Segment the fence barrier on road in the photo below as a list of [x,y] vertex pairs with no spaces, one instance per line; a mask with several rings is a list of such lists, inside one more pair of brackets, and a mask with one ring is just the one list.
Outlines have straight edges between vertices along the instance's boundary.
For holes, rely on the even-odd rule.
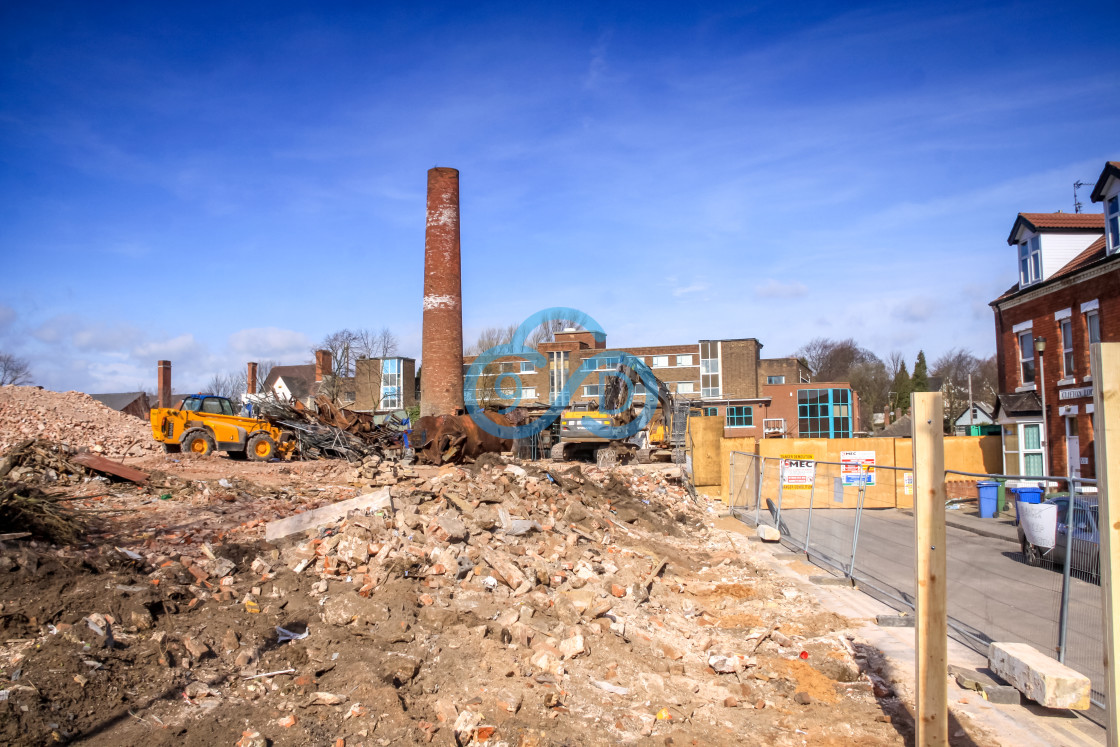
[[[946,470],[949,629],[953,638],[986,655],[992,641],[1024,641],[1091,678],[1093,704],[1104,709],[1106,697],[1103,620],[1099,576],[1096,482],[1089,479],[986,474]],[[855,581],[863,590],[899,610],[914,610],[915,540],[912,510],[876,501],[868,489],[885,480],[901,480],[909,494],[913,486],[911,469],[868,464],[768,457],[732,451],[729,498],[731,514],[748,523],[777,527],[784,545]],[[1052,500],[1065,515],[1056,515],[1051,549],[1027,542],[1023,531],[1006,518],[981,519],[973,509],[981,480],[1042,487],[1040,500]],[[1006,512],[1019,516],[1018,505],[1009,501]]]

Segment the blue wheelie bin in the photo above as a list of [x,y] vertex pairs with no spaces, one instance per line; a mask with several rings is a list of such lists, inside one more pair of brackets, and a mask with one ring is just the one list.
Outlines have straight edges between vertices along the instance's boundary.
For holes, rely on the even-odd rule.
[[977,487],[979,507],[979,514],[980,518],[994,518],[997,511],[998,501],[999,483],[994,481],[982,481],[977,483]]
[[1016,498],[1016,525],[1019,525],[1019,514],[1018,505],[1020,502],[1025,503],[1037,504],[1041,502],[1042,488],[1035,486],[1027,487],[1012,488],[1011,492],[1015,494]]

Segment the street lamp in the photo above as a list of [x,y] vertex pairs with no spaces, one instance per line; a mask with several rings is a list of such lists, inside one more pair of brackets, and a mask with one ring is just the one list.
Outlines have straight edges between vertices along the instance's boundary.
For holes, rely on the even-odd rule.
[[1044,475],[1048,474],[1050,467],[1049,461],[1048,436],[1045,386],[1044,373],[1044,359],[1043,354],[1046,347],[1046,340],[1043,336],[1034,339],[1034,345],[1038,355],[1039,372],[1038,385],[1041,392],[1042,418],[1042,442],[1044,461]]

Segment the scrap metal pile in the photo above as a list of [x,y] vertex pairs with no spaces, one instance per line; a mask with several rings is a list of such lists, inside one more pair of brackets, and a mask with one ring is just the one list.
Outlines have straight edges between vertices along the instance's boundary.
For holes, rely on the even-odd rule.
[[261,417],[279,427],[290,430],[296,435],[300,453],[305,459],[342,458],[352,463],[372,455],[385,456],[400,452],[403,446],[404,421],[392,414],[386,416],[382,422],[376,422],[373,416],[367,413],[360,413],[335,406],[327,396],[319,396],[315,401],[315,409],[307,408],[297,401],[291,402],[272,397],[262,399],[255,403]]

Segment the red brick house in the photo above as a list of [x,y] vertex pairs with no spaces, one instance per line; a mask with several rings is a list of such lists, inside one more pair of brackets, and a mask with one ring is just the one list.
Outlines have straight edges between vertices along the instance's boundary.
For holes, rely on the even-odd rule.
[[1094,458],[1093,382],[1090,371],[1089,343],[1120,339],[1120,163],[1108,162],[1092,194],[1092,201],[1104,203],[1106,213],[1019,213],[1013,225],[1007,244],[1015,247],[1019,281],[991,304],[995,319],[999,389],[995,419],[1002,427],[1004,474],[1095,477]]

